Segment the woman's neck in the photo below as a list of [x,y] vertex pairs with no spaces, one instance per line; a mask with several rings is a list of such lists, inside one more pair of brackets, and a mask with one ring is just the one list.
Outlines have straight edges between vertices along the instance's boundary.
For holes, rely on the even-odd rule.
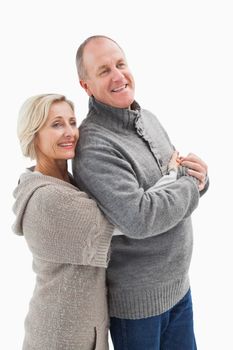
[[54,177],[67,182],[70,182],[70,180],[67,168],[67,162],[66,162],[62,164],[57,165],[59,164],[48,165],[48,164],[37,163],[34,169],[34,171],[37,171],[43,174],[44,175]]

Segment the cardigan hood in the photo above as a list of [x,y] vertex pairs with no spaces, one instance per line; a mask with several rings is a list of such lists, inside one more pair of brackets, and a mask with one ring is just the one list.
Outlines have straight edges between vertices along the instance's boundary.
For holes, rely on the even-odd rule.
[[19,177],[18,185],[13,192],[13,196],[15,200],[13,207],[13,211],[16,216],[15,222],[12,227],[13,232],[19,235],[24,235],[23,229],[23,225],[22,225],[24,213],[29,201],[36,191],[41,188],[45,186],[50,186],[60,184],[67,187],[80,192],[76,187],[66,182],[53,177],[47,176],[37,172],[33,173],[33,168],[30,168],[24,173]]

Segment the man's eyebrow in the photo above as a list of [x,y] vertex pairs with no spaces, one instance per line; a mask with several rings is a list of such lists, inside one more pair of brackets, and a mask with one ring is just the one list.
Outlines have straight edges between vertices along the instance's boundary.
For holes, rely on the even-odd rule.
[[103,65],[99,67],[98,67],[97,71],[100,71],[107,68],[109,66],[105,64]]
[[[108,68],[108,65],[107,64],[103,64],[105,65],[100,65],[102,66],[98,67],[97,72],[99,72],[100,71]],[[119,58],[116,63],[117,64],[124,62],[125,64],[126,60],[123,58]]]

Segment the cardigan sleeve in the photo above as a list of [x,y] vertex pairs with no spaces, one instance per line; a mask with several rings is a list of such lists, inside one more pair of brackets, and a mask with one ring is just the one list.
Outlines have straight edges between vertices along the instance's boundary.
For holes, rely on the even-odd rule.
[[56,263],[66,263],[106,267],[108,260],[108,252],[113,228],[107,221],[97,206],[96,202],[88,197],[82,192],[60,188],[53,185],[49,185],[38,188],[29,201],[24,215],[23,224],[23,232],[32,254],[41,259]]
[[75,179],[81,189],[87,192],[96,199],[100,207],[112,223],[118,227],[127,236],[131,238],[140,239],[163,233],[175,226],[182,220],[189,216],[198,205],[199,197],[199,193],[196,181],[189,176],[182,176],[176,181],[158,190],[155,185],[153,190],[149,189],[145,191],[139,184],[133,169],[128,161],[115,149],[105,142],[100,145],[95,139],[79,149],[79,155],[73,163],[73,171]]

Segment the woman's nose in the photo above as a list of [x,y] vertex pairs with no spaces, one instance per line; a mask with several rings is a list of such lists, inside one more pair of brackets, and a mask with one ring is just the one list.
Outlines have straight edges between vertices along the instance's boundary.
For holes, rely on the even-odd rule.
[[75,132],[74,128],[70,125],[66,125],[65,129],[64,130],[64,135],[67,137],[72,137],[75,133]]

